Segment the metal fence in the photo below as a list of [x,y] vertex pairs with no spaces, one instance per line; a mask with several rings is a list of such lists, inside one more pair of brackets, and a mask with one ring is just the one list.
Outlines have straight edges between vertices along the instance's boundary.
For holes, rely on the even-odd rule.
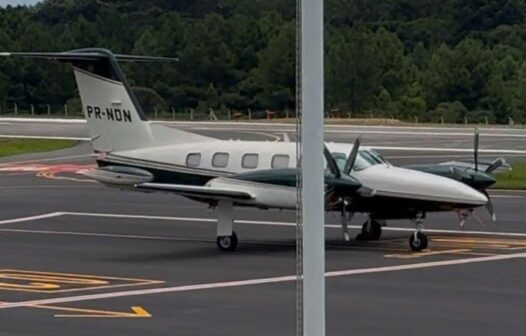
[[[168,110],[152,109],[144,111],[149,119],[158,120],[202,121],[231,120],[274,119],[295,118],[295,111],[275,111],[265,110],[253,111],[249,109],[241,111],[228,109],[220,110],[209,109],[208,111],[198,111],[193,109],[179,110],[172,108]],[[16,104],[12,104],[4,107],[0,106],[0,116],[40,117],[61,118],[76,118],[83,117],[83,113],[78,109],[71,109],[67,104],[59,107],[48,104],[42,105],[38,105],[20,106]]]
[[[278,111],[264,110],[252,111],[251,109],[241,110],[222,109],[218,110],[199,111],[194,109],[176,110],[175,108],[165,109],[158,109],[154,108],[145,111],[147,118],[154,120],[197,121],[232,121],[253,120],[292,119],[296,119],[296,110],[290,110]],[[67,105],[59,106],[49,104],[45,104],[20,106],[16,104],[11,104],[6,106],[0,106],[0,117],[12,117],[63,118],[84,118],[83,112],[76,108],[72,108]],[[477,124],[487,125],[496,124],[487,117],[472,118],[464,117],[463,121],[454,123],[446,121],[443,117],[433,120],[422,120],[418,116],[408,117],[404,120],[397,119],[392,115],[387,115],[383,114],[377,115],[372,114],[355,116],[350,113],[342,113],[338,110],[326,111],[325,119],[349,119],[376,122],[381,119],[387,123],[390,121],[419,124],[429,123],[438,124],[464,124],[468,125]],[[515,122],[512,117],[508,117],[506,124],[510,126],[517,126],[520,124]]]

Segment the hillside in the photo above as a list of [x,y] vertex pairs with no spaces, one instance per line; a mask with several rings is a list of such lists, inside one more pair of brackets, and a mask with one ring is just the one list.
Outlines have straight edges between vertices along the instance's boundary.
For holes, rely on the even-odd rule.
[[[357,116],[393,117],[410,120],[417,116],[422,121],[462,122],[466,116],[471,121],[507,122],[510,116],[517,122],[526,122],[526,6],[524,0],[453,0],[442,2],[427,0],[326,0],[326,110],[336,109]],[[174,109],[181,111],[191,108],[204,111],[208,108],[242,110],[293,110],[295,106],[295,2],[288,0],[156,0],[152,1],[48,0],[32,8],[21,7],[0,9],[0,50],[53,51],[95,46],[108,48],[116,52],[180,57],[180,64],[163,66],[143,65],[125,66],[133,85],[155,90],[140,90],[148,111]],[[23,109],[31,104],[60,106],[76,97],[76,89],[70,71],[63,66],[42,62],[10,60],[0,60],[0,104],[3,110],[14,103]]]

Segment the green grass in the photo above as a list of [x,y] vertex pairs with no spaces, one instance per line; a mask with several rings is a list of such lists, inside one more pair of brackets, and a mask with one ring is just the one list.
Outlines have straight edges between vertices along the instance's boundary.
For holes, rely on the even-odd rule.
[[73,146],[76,142],[72,140],[60,140],[38,139],[20,139],[0,138],[0,157],[3,157],[12,155],[29,153],[44,152],[67,148]]
[[503,173],[496,174],[497,183],[492,188],[499,189],[507,189],[522,190],[526,190],[526,163],[512,163],[512,171]]

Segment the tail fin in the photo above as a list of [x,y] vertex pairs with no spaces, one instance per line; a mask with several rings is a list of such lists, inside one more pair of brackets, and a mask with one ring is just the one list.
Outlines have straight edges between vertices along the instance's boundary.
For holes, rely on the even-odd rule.
[[12,53],[0,53],[0,56],[17,56],[31,58],[50,59],[72,64],[82,104],[94,150],[100,152],[107,152],[128,150],[147,147],[153,145],[154,139],[150,125],[147,120],[137,99],[131,89],[117,61],[148,62],[172,62],[178,60],[169,58],[122,55],[115,55],[106,49],[92,49],[83,49],[60,53],[34,53],[30,52]]

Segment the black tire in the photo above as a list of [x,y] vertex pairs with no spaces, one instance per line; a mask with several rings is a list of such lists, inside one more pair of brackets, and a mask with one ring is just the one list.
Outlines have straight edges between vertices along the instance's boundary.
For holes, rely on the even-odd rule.
[[356,240],[368,241],[372,241],[379,240],[382,234],[382,228],[380,223],[375,220],[372,220],[369,226],[368,223],[369,222],[365,222],[362,227],[361,233],[356,236]]
[[228,252],[232,252],[236,250],[238,245],[238,240],[237,236],[235,232],[234,233],[233,231],[231,236],[221,236],[217,237],[217,245],[220,251]]
[[412,251],[416,252],[420,252],[428,247],[428,239],[426,235],[418,231],[416,239],[414,234],[411,235],[409,239],[409,244]]

